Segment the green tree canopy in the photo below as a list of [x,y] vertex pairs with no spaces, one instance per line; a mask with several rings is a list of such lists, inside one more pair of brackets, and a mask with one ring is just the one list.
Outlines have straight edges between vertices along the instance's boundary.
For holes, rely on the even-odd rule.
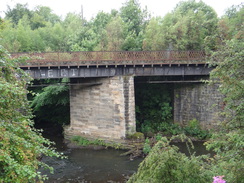
[[[166,183],[177,182],[210,182],[212,177],[215,176],[224,175],[224,179],[228,182],[238,183],[243,182],[244,156],[244,129],[243,131],[244,123],[244,65],[244,53],[243,49],[244,45],[244,37],[242,36],[244,32],[241,19],[243,18],[243,7],[236,9],[230,9],[224,17],[220,21],[220,30],[229,30],[227,31],[216,31],[217,35],[213,35],[213,40],[217,37],[220,41],[215,46],[215,50],[210,52],[209,63],[210,65],[215,67],[211,73],[211,82],[218,84],[220,92],[224,95],[224,101],[225,107],[223,113],[224,119],[220,121],[215,132],[213,134],[211,138],[205,143],[206,147],[214,153],[214,156],[204,160],[199,157],[193,156],[187,157],[183,157],[181,153],[177,152],[174,146],[170,146],[167,140],[162,139],[152,150],[148,157],[142,162],[138,171],[135,175],[134,174],[128,182],[151,182],[161,182],[162,180]],[[187,11],[187,7],[186,7],[181,11]],[[183,177],[188,174],[188,176]]]
[[41,167],[51,168],[49,166],[38,160],[39,155],[56,156],[60,156],[50,147],[51,143],[49,140],[43,138],[40,133],[40,132],[33,128],[33,122],[29,119],[32,117],[27,98],[26,82],[28,78],[24,71],[18,68],[18,63],[24,59],[12,59],[1,45],[0,50],[0,125],[0,182],[15,182],[19,183],[26,182],[35,182],[44,178],[38,170]]
[[52,11],[49,7],[43,6],[37,6],[33,12],[33,16],[30,19],[31,28],[34,30],[40,27],[45,27],[48,23],[48,22],[52,24],[53,25],[61,21],[60,16],[59,18],[56,14],[52,13]]
[[[152,22],[147,26],[146,31],[144,42],[144,49],[150,49],[155,47],[158,49],[164,49],[187,50],[201,50],[205,48],[205,42],[208,37],[211,37],[216,34],[217,26],[218,21],[216,12],[212,8],[201,1],[197,2],[194,0],[180,2],[172,12],[167,14],[162,20],[158,19],[156,24],[155,20],[150,20],[154,22]],[[154,46],[155,42],[152,42],[151,39],[154,38],[152,32],[155,32],[159,40],[156,42],[157,46]],[[156,25],[155,28],[152,24]],[[213,41],[212,44],[216,44]]]
[[28,8],[28,4],[21,4],[17,3],[14,8],[11,9],[9,5],[8,8],[5,14],[5,18],[11,20],[15,26],[18,25],[20,19],[21,19],[25,16],[27,16],[29,20],[33,16],[33,12]]
[[139,2],[140,1],[134,0],[129,0],[124,3],[120,10],[120,16],[125,24],[126,25],[124,25],[127,30],[127,32],[125,36],[125,40],[123,44],[122,49],[127,51],[130,50],[141,50],[142,48],[143,36],[145,28],[149,20],[150,16],[147,10],[148,9],[141,9]]

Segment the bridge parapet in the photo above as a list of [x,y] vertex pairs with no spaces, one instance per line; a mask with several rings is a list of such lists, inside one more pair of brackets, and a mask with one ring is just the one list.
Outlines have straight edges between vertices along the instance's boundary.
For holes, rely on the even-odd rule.
[[96,51],[88,52],[90,51],[84,52],[86,51],[80,52],[56,52],[34,53],[13,53],[11,54],[14,58],[22,56],[26,56],[30,58],[25,64],[21,65],[21,67],[42,67],[49,66],[47,67],[58,66],[90,66],[119,65],[140,65],[163,64],[199,64],[205,63],[205,53],[202,51],[170,51],[164,50],[162,51]]

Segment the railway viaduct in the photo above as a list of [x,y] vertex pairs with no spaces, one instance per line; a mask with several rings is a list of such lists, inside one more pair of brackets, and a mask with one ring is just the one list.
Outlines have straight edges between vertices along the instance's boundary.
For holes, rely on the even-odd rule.
[[[221,109],[221,101],[222,97],[217,90],[217,86],[205,84],[199,80],[199,78],[209,76],[211,69],[206,61],[204,52],[200,51],[123,51],[111,52],[102,51],[98,52],[66,52],[38,53],[20,53],[12,54],[12,57],[29,56],[28,62],[20,66],[35,79],[70,78],[70,114],[71,118],[70,125],[65,130],[65,134],[69,136],[79,135],[87,137],[109,139],[119,139],[124,138],[127,134],[132,133],[136,130],[134,85],[135,77],[146,77],[159,76],[166,79],[162,81],[153,81],[160,83],[174,83],[174,90],[173,121],[185,125],[190,120],[197,119],[203,128],[210,128],[219,117],[217,114]],[[186,78],[198,78],[198,80]]]

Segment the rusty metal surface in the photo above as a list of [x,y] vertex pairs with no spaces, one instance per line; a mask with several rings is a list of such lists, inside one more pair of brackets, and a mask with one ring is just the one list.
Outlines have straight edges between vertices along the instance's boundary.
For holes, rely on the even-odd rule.
[[86,78],[103,77],[124,76],[128,75],[139,76],[205,76],[209,75],[209,74],[212,69],[207,66],[203,64],[197,66],[192,64],[188,66],[182,64],[181,66],[175,65],[170,66],[168,65],[163,65],[162,67],[159,65],[154,65],[154,67],[148,66],[143,67],[139,66],[133,67],[134,66],[120,67],[88,67],[90,68],[84,67],[69,67],[71,68],[63,67],[59,67],[61,68],[55,67],[47,68],[43,67],[37,68],[25,68],[25,72],[29,74],[32,78],[37,79],[60,78]]
[[13,53],[10,55],[14,58],[24,56],[28,56],[29,58],[26,63],[22,67],[30,67],[53,66],[87,66],[98,65],[96,66],[103,65],[129,65],[164,64],[184,64],[205,63],[205,53],[202,51],[95,51],[93,52],[56,52],[34,53]]

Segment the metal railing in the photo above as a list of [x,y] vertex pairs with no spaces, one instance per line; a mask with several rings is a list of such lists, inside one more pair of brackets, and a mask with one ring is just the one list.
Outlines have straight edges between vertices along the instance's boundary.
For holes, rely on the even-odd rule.
[[24,56],[30,57],[29,58],[24,65],[20,65],[24,67],[49,66],[87,66],[98,65],[96,66],[103,65],[129,65],[164,64],[184,64],[205,63],[205,53],[202,51],[169,51],[164,51],[98,51],[66,52],[55,52],[33,53],[13,53],[10,55],[14,58]]

